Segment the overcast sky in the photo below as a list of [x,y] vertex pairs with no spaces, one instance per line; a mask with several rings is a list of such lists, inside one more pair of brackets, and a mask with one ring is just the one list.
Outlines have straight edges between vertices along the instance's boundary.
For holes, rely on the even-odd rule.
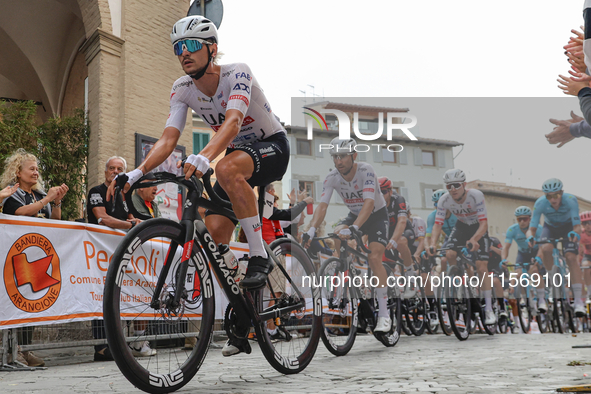
[[[557,74],[567,72],[569,66],[563,53],[572,28],[581,26],[583,1],[531,0],[483,2],[471,0],[420,0],[358,1],[338,0],[258,1],[224,0],[224,16],[219,34],[220,50],[226,54],[221,63],[244,62],[250,66],[264,90],[275,113],[286,123],[291,124],[290,97],[312,97],[312,93],[327,97],[518,97],[555,98],[551,100],[518,100],[505,107],[508,122],[503,122],[503,115],[487,105],[503,108],[503,100],[459,100],[447,122],[439,124],[435,121],[421,122],[435,101],[395,100],[399,105],[409,107],[411,113],[419,113],[420,136],[455,140],[467,144],[456,160],[456,166],[467,170],[469,179],[484,179],[538,189],[544,179],[555,176],[563,178],[567,190],[591,200],[591,185],[580,176],[584,156],[591,148],[591,140],[577,140],[559,149],[548,145],[542,135],[551,131],[550,117],[567,119],[570,108],[578,111],[578,100],[566,98],[557,87]],[[449,121],[464,122],[472,127],[449,127]],[[519,107],[525,107],[523,119],[519,120]],[[493,132],[490,119],[495,119]]]

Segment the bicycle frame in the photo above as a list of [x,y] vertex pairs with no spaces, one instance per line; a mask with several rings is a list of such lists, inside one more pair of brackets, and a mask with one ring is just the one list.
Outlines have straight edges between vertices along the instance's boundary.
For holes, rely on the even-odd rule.
[[[170,307],[175,308],[180,304],[184,291],[184,285],[193,248],[198,248],[194,261],[196,269],[200,271],[206,279],[202,284],[205,294],[212,294],[214,290],[208,267],[211,266],[220,286],[231,304],[240,326],[248,334],[248,329],[256,322],[281,316],[304,307],[305,300],[300,291],[270,248],[265,242],[265,247],[274,269],[280,269],[300,298],[300,303],[284,307],[274,306],[268,311],[264,311],[261,297],[255,292],[245,291],[244,296],[234,279],[232,272],[226,265],[213,238],[207,229],[198,211],[199,206],[210,209],[232,220],[237,220],[229,202],[220,199],[212,189],[210,179],[212,171],[208,171],[203,177],[203,183],[189,180],[166,173],[154,173],[157,179],[151,182],[137,183],[126,194],[126,200],[131,201],[131,194],[134,189],[141,187],[149,187],[166,182],[170,182],[189,187],[180,224],[185,230],[185,236],[179,274]],[[173,255],[169,253],[163,271],[164,275],[160,275],[154,291],[151,307],[158,310],[160,303],[160,295],[170,269]],[[203,186],[209,194],[211,201],[202,197]],[[175,250],[179,245],[171,245],[171,250]],[[315,305],[314,309],[321,309],[321,305]],[[217,264],[207,264],[208,260]]]

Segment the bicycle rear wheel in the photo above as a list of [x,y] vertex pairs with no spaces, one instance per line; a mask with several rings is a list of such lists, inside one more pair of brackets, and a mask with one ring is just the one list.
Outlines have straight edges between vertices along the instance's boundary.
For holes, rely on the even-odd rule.
[[457,266],[452,266],[449,271],[448,275],[451,279],[451,284],[445,287],[445,296],[447,303],[447,307],[450,323],[453,331],[457,338],[462,341],[468,339],[470,333],[471,311],[471,302],[469,295],[468,288],[463,286],[463,274]]
[[[130,231],[122,240],[114,254],[107,273],[104,295],[104,315],[106,334],[110,350],[120,370],[131,383],[142,390],[151,393],[165,393],[177,390],[189,382],[198,370],[207,352],[212,337],[214,314],[214,300],[213,285],[207,262],[196,245],[192,248],[192,254],[185,283],[179,284],[183,292],[180,305],[172,308],[171,303],[175,293],[185,238],[184,229],[181,225],[171,220],[159,218],[143,222]],[[138,348],[149,342],[158,353],[150,357],[135,357],[128,343]],[[164,285],[160,294],[153,294],[158,280],[163,280]],[[192,350],[184,350],[185,338],[194,344]]]
[[520,322],[521,327],[524,333],[528,333],[530,329],[533,318],[532,308],[531,297],[527,297],[526,289],[522,289],[520,297],[516,298],[517,307],[518,311],[518,315]]
[[[442,297],[438,299],[437,306],[437,311],[440,325],[444,334],[448,336],[452,335],[453,331],[451,325],[449,321],[449,317],[447,309],[447,304],[445,299],[446,298]],[[443,291],[440,292],[443,293]]]
[[481,322],[485,332],[489,335],[494,335],[497,331],[497,327],[499,319],[499,307],[497,297],[491,297],[492,308],[496,318],[496,323],[487,325],[484,321],[485,317],[485,309],[481,302],[481,314],[480,312]]
[[[262,318],[255,326],[258,342],[262,352],[273,368],[284,374],[295,374],[305,369],[312,359],[316,351],[322,330],[322,302],[320,289],[313,284],[318,282],[313,265],[303,248],[298,244],[286,238],[281,238],[271,243],[270,247],[272,252],[278,259],[280,263],[269,275],[266,286],[262,289],[252,294],[256,298],[255,303],[259,309],[260,313],[271,312],[272,316],[267,319]],[[285,334],[284,338],[278,339],[271,338],[269,331],[273,327]],[[282,307],[292,309],[298,307],[288,312],[281,312]]]
[[568,322],[567,319],[568,319],[565,302],[568,302],[564,297],[560,288],[554,288],[554,294],[555,296],[553,300],[554,306],[553,304],[554,314],[553,318],[554,322],[555,332],[566,333],[568,328],[567,326]]
[[[387,347],[395,346],[399,341],[402,328],[401,322],[402,320],[402,311],[400,294],[397,288],[388,286],[388,300],[387,307],[388,305],[389,316],[392,321],[392,326],[389,332],[381,333],[374,332],[374,336]],[[388,277],[394,277],[392,269],[386,264],[384,266]]]
[[342,356],[348,353],[355,342],[359,309],[358,298],[355,294],[355,290],[346,283],[342,283],[344,278],[348,275],[348,265],[337,258],[328,258],[321,266],[318,273],[319,280],[321,281],[321,293],[323,304],[322,327],[321,337],[324,344],[331,353],[337,356]]
[[416,336],[420,336],[424,333],[427,320],[425,314],[426,314],[425,299],[422,295],[420,291],[416,291],[418,292],[412,297],[406,300],[407,302],[407,308],[408,312],[406,316],[409,330]]

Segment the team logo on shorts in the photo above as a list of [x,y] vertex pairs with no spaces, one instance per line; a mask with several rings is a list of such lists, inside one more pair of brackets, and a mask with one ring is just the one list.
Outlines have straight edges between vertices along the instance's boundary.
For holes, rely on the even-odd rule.
[[61,288],[60,259],[52,244],[45,236],[35,233],[30,233],[22,236],[12,244],[7,256],[4,267],[4,282],[9,297],[13,304],[20,310],[31,313],[37,313],[47,310],[57,301]]

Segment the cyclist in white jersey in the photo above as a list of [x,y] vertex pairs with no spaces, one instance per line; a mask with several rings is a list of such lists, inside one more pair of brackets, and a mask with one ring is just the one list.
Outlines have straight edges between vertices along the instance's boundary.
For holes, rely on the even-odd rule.
[[[380,281],[376,293],[379,308],[377,324],[373,331],[382,332],[388,332],[392,326],[387,307],[387,274],[382,264],[382,259],[388,240],[388,217],[384,198],[377,183],[377,178],[371,165],[364,163],[354,163],[357,155],[355,151],[356,142],[352,139],[344,140],[336,138],[331,141],[331,153],[336,169],[330,172],[324,182],[321,199],[311,221],[309,231],[305,234],[302,243],[309,248],[310,240],[315,236],[316,228],[324,219],[333,191],[339,194],[350,211],[349,215],[338,223],[335,232],[343,239],[349,238],[353,232],[360,232],[368,236],[369,248],[371,252],[368,257],[369,264],[373,273]],[[335,249],[339,252],[340,244],[337,239]]]
[[[246,276],[240,283],[241,287],[251,290],[263,287],[271,268],[261,235],[261,225],[258,213],[257,200],[252,187],[265,185],[282,178],[289,162],[289,145],[283,128],[273,113],[254,75],[246,64],[240,63],[219,66],[216,62],[218,51],[218,38],[216,26],[205,17],[196,15],[183,18],[174,24],[170,37],[175,52],[186,75],[173,83],[170,99],[170,113],[161,137],[138,168],[124,175],[128,180],[124,192],[144,174],[152,170],[169,157],[175,147],[184,128],[189,108],[193,109],[216,133],[199,154],[188,156],[183,170],[188,180],[193,173],[199,178],[210,168],[210,162],[225,150],[226,154],[216,165],[217,181],[214,188],[221,197],[230,200],[248,240],[250,259]],[[206,225],[216,243],[228,243],[236,223],[221,215],[212,214],[206,217]],[[114,194],[114,181],[109,188],[107,200]]]
[[[443,179],[448,191],[438,200],[436,217],[431,239],[438,240],[448,210],[457,217],[457,222],[450,234],[446,247],[446,256],[448,264],[455,265],[457,253],[452,250],[455,246],[465,245],[471,253],[477,253],[476,267],[479,278],[483,278],[488,272],[488,266],[490,242],[487,232],[487,215],[484,196],[481,191],[474,189],[466,189],[466,177],[464,171],[457,169],[452,169],[445,173]],[[485,280],[480,284],[486,302],[485,313],[485,325],[496,323],[496,316],[492,309],[492,293],[490,280]],[[433,256],[433,248],[429,248],[428,253]]]

